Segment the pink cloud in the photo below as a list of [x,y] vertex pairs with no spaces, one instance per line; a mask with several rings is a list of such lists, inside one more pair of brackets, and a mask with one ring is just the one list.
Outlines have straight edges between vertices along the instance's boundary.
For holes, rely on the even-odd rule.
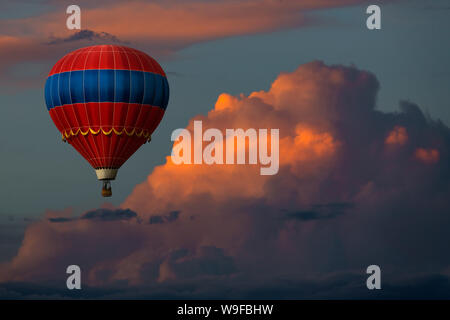
[[4,71],[19,63],[31,61],[54,61],[73,49],[97,42],[123,41],[148,51],[157,56],[167,55],[193,44],[233,36],[270,32],[277,30],[301,27],[315,22],[310,13],[315,10],[360,4],[368,1],[362,0],[322,0],[318,1],[308,0],[278,1],[272,0],[222,1],[182,1],[146,2],[138,1],[116,2],[94,6],[90,3],[82,6],[82,28],[86,32],[78,36],[77,31],[67,30],[65,23],[66,15],[63,8],[58,6],[57,11],[22,19],[3,19],[0,23],[0,70]]
[[[177,44],[183,44],[219,38],[221,37],[271,31],[284,28],[290,28],[304,25],[307,21],[304,14],[312,10],[332,8],[360,4],[367,2],[363,0],[342,0],[338,1],[328,0],[315,1],[311,0],[276,1],[272,0],[222,1],[183,1],[145,2],[140,1],[118,2],[96,7],[86,7],[82,5],[82,15],[83,29],[106,32],[133,40],[146,38],[148,41]],[[52,12],[41,16],[22,19],[7,20],[1,23],[3,33],[12,35],[57,36],[70,34],[65,27],[66,15],[59,12]]]
[[[113,285],[124,282],[131,286],[172,284],[194,279],[201,285],[206,278],[225,284],[241,276],[262,282],[280,277],[296,278],[313,274],[324,274],[346,270],[359,270],[375,260],[390,270],[400,270],[402,274],[415,270],[429,270],[429,252],[433,248],[433,271],[440,272],[450,265],[447,253],[449,217],[448,193],[450,189],[448,178],[448,128],[437,125],[433,120],[417,122],[417,114],[423,114],[415,105],[405,104],[401,113],[383,113],[374,109],[378,84],[374,74],[351,67],[329,66],[317,61],[300,66],[293,72],[279,74],[268,91],[258,91],[246,96],[220,95],[213,109],[205,116],[194,117],[186,127],[192,131],[194,120],[202,120],[204,128],[280,128],[280,170],[276,176],[261,176],[257,167],[250,165],[174,165],[167,156],[167,162],[153,170],[144,182],[137,186],[119,209],[106,208],[94,210],[76,219],[37,222],[27,229],[23,243],[15,258],[0,267],[0,281],[65,281],[61,271],[69,264],[78,263],[82,268],[89,286]],[[385,153],[386,136],[396,125],[406,129],[410,139],[402,152]],[[439,159],[434,166],[418,165],[414,152],[421,144],[431,145],[440,140]],[[427,158],[436,158],[433,151],[424,148]],[[429,232],[428,236],[419,238],[414,235]]]

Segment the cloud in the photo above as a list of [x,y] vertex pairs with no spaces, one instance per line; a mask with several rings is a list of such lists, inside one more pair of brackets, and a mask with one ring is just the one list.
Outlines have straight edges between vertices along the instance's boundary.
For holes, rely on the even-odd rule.
[[168,222],[172,222],[178,219],[180,212],[181,211],[172,211],[168,214],[163,216],[158,215],[154,215],[150,217],[149,222],[151,224],[155,224]]
[[77,220],[105,221],[117,221],[122,220],[126,221],[137,217],[136,213],[128,209],[110,209],[102,208],[100,209],[92,210],[85,213],[79,217],[62,217],[58,216],[54,217],[49,217],[49,213],[47,213],[47,218],[49,222],[54,223],[60,223],[69,222]]
[[55,223],[59,223],[72,221],[75,220],[71,218],[57,217],[55,218],[49,218],[48,220],[51,222]]
[[[168,156],[166,163],[155,168],[143,183],[138,185],[119,208],[95,210],[76,219],[68,212],[47,214],[47,218],[72,218],[62,224],[44,220],[27,227],[22,245],[14,258],[0,266],[0,283],[32,282],[47,285],[65,282],[64,268],[75,263],[82,267],[84,284],[95,289],[111,287],[111,296],[135,296],[138,289],[144,297],[263,297],[267,298],[330,297],[369,297],[365,288],[365,268],[374,263],[380,265],[386,284],[378,297],[400,297],[421,296],[421,291],[407,291],[405,282],[418,290],[426,288],[438,297],[447,297],[442,288],[448,286],[447,274],[450,267],[448,228],[450,224],[448,195],[450,191],[450,129],[440,121],[427,118],[416,104],[401,101],[399,112],[388,113],[377,110],[376,101],[379,84],[373,73],[339,65],[328,66],[319,61],[303,64],[292,72],[279,74],[268,91],[256,91],[247,96],[220,95],[214,107],[208,114],[194,117],[186,127],[192,131],[194,120],[202,120],[204,128],[280,128],[280,169],[276,176],[261,176],[256,165],[174,165]],[[417,158],[417,149],[424,149],[425,159],[435,159],[438,151],[439,161],[423,161]],[[417,280],[421,273],[427,280],[420,284]],[[385,142],[390,135],[394,144]],[[401,138],[406,131],[408,139]]]
[[[94,4],[91,2],[79,3],[82,9],[82,31],[67,30],[66,23],[65,7],[55,6],[54,10],[26,18],[4,19],[0,21],[0,69],[5,85],[29,85],[37,82],[37,79],[29,79],[29,75],[24,75],[18,79],[12,79],[11,72],[5,73],[5,70],[13,69],[19,64],[37,61],[41,63],[54,63],[65,54],[80,47],[94,44],[115,43],[131,43],[138,48],[150,52],[157,57],[167,56],[194,44],[228,37],[271,32],[278,30],[298,28],[320,22],[314,13],[318,10],[366,3],[366,0],[324,0],[320,1],[308,0],[279,1],[273,0],[254,0],[238,1],[219,0],[213,1],[192,0],[188,1],[159,1],[153,2],[131,1],[120,1]],[[52,45],[50,50],[47,44]]]
[[96,40],[113,43],[124,43],[122,44],[128,43],[119,39],[115,36],[111,34],[104,32],[95,32],[91,30],[85,29],[86,30],[81,30],[74,33],[64,38],[52,37],[50,41],[46,44],[52,45],[83,40],[87,40],[91,41]]
[[[318,1],[310,0],[295,0],[287,2],[268,0],[257,0],[237,1],[233,0],[199,1],[166,1],[162,2],[122,1],[94,6],[82,6],[82,28],[92,30],[100,30],[129,39],[142,39],[146,37],[150,41],[175,47],[195,42],[220,38],[228,36],[249,34],[296,27],[311,23],[310,19],[306,19],[306,13],[315,10],[361,4],[368,2],[363,0],[343,0],[339,1],[327,0]],[[40,36],[68,34],[65,24],[66,15],[62,15],[60,10],[22,19],[10,19],[1,23],[2,29],[5,34],[13,35],[26,34]]]
[[365,277],[355,273],[334,274],[323,277],[311,277],[307,279],[267,279],[263,284],[252,277],[235,277],[224,281],[220,278],[204,278],[201,282],[187,279],[176,282],[168,281],[140,287],[127,287],[119,286],[102,288],[86,286],[81,290],[68,290],[57,284],[52,285],[17,282],[0,284],[0,299],[80,299],[150,299],[154,300],[165,299],[177,299],[181,300],[200,299],[275,299],[343,299],[422,299],[426,300],[439,299],[450,299],[450,284],[449,277],[441,274],[416,275],[400,279],[396,281],[383,280],[383,287],[381,291],[367,290],[365,283]]
[[208,246],[198,248],[195,253],[185,249],[179,249],[171,253],[159,266],[159,271],[158,282],[162,282],[175,279],[189,279],[199,277],[218,276],[232,274],[236,271],[233,259],[230,257],[226,256],[223,249],[212,246]]
[[128,209],[123,210],[119,209],[115,210],[103,209],[96,209],[98,210],[93,210],[86,213],[81,216],[80,219],[97,220],[105,221],[128,220],[138,217],[136,213]]
[[331,219],[343,214],[348,210],[353,208],[353,204],[349,203],[331,203],[328,204],[313,205],[310,210],[297,211],[293,212],[289,212],[286,214],[286,218],[291,219],[296,219],[306,221],[310,220],[327,219]]
[[415,152],[415,154],[416,158],[425,163],[430,164],[434,164],[438,162],[439,160],[439,152],[437,149],[433,149],[417,148]]
[[407,142],[408,138],[407,129],[401,126],[397,126],[393,128],[393,129],[388,135],[386,138],[385,143],[391,145],[403,145]]

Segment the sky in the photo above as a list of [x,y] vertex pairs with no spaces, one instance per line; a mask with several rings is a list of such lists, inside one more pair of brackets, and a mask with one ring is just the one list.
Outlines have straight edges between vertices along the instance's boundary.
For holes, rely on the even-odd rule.
[[[80,1],[83,34],[65,29],[65,4],[56,1],[26,2],[6,1],[0,15],[0,150],[2,155],[0,225],[0,297],[22,297],[52,294],[56,297],[70,294],[60,287],[65,275],[59,272],[70,261],[77,260],[88,276],[85,297],[131,297],[130,287],[142,297],[241,297],[322,298],[369,297],[361,270],[375,261],[386,271],[387,290],[372,297],[448,297],[450,263],[448,259],[449,189],[450,112],[449,9],[446,1],[381,1],[382,30],[370,31],[365,26],[367,1],[277,1],[273,0],[217,1],[96,2]],[[80,47],[107,42],[134,47],[155,57],[167,73],[171,92],[168,109],[150,144],[143,146],[120,170],[113,187],[114,196],[107,202],[98,195],[100,186],[91,167],[69,146],[63,143],[44,106],[43,87],[50,68],[63,55]],[[176,166],[170,161],[172,131],[178,128],[192,128],[194,119],[201,119],[207,128],[280,127],[280,173],[272,177],[260,177],[253,166]]]

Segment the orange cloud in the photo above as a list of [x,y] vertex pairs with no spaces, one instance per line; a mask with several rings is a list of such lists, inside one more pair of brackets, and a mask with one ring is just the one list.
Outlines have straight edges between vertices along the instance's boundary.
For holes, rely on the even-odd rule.
[[294,164],[298,162],[311,161],[311,160],[318,161],[321,159],[333,156],[337,150],[339,144],[331,134],[327,132],[318,132],[314,129],[308,128],[301,125],[296,128],[296,133],[295,137],[286,137],[281,144],[281,151],[283,163],[290,164]]
[[[226,0],[212,1],[197,1],[168,1],[154,2],[130,1],[110,3],[96,7],[91,3],[85,6],[81,3],[82,29],[94,33],[106,33],[113,38],[117,38],[133,45],[149,51],[155,56],[170,54],[177,50],[196,43],[233,36],[269,32],[276,30],[300,27],[313,23],[314,19],[307,14],[313,10],[351,5],[367,2],[363,0],[323,0],[319,1],[309,0],[296,0],[288,1],[266,0],[230,1]],[[22,19],[3,19],[0,23],[0,71],[21,62],[34,61],[53,60],[77,47],[88,45],[94,42],[105,42],[109,39],[72,37],[77,31],[67,30],[65,7],[58,6],[53,12]],[[55,39],[59,39],[53,44],[48,43]]]
[[406,128],[401,126],[395,126],[393,130],[389,132],[389,133],[385,140],[385,143],[389,145],[404,145],[408,140],[408,136]]
[[[280,74],[268,90],[238,96],[220,95],[213,109],[205,116],[201,115],[191,119],[186,129],[192,132],[194,120],[202,120],[204,130],[211,128],[276,128],[280,130],[280,167],[277,175],[261,176],[256,165],[175,165],[168,156],[166,163],[155,168],[143,183],[138,184],[119,209],[104,208],[93,210],[77,218],[68,210],[59,214],[48,211],[45,221],[36,222],[27,229],[21,248],[12,260],[0,265],[0,282],[15,281],[65,281],[64,269],[75,262],[81,266],[85,283],[94,287],[126,282],[130,286],[146,285],[161,286],[191,279],[201,287],[205,278],[227,283],[239,275],[259,277],[257,283],[269,278],[299,276],[326,272],[340,266],[353,270],[360,267],[362,259],[377,256],[401,269],[427,260],[431,248],[441,247],[441,252],[447,253],[448,233],[448,171],[448,127],[430,122],[417,123],[418,106],[415,112],[384,113],[374,109],[378,83],[371,73],[351,67],[332,66],[316,61],[301,66],[292,72]],[[409,150],[387,154],[383,152],[387,129],[401,119],[408,129],[410,145],[418,160],[435,164],[438,171],[417,165]],[[439,150],[420,148],[416,139],[425,145],[433,140],[440,141]],[[415,257],[404,256],[399,266],[398,251],[408,252],[415,247]],[[433,237],[418,238],[413,236],[424,230],[433,230]],[[403,130],[394,128],[393,140],[399,141]],[[439,263],[448,266],[448,255],[444,254]],[[380,239],[362,250],[361,246],[375,238]]]
[[440,154],[438,150],[436,149],[417,148],[415,151],[415,157],[422,162],[428,164],[434,164],[438,162],[440,158]]
[[[94,7],[86,7],[81,4],[83,29],[88,29],[105,32],[135,40],[145,38],[152,42],[196,42],[228,36],[247,34],[269,31],[284,28],[290,28],[307,24],[306,13],[312,10],[345,6],[367,2],[362,0],[343,0],[339,1],[329,0],[316,1],[312,0],[300,0],[284,1],[268,0],[230,1],[220,0],[218,1],[179,1],[149,2],[135,1],[120,2]],[[6,20],[1,24],[4,34],[22,34],[46,36],[50,35],[59,36],[70,33],[65,29],[65,20],[68,16],[59,11],[46,14],[42,16],[22,19]]]
[[[322,76],[308,77],[313,68],[319,70],[326,67],[318,61],[302,66],[292,73],[281,74],[274,82],[270,90],[266,92],[255,92],[247,96],[241,95],[237,97],[226,94],[219,95],[214,108],[206,116],[198,116],[191,120],[187,128],[192,133],[194,120],[202,120],[203,132],[208,128],[218,128],[225,134],[226,129],[231,128],[280,129],[280,166],[287,168],[293,175],[305,177],[318,174],[322,175],[330,169],[331,159],[335,157],[340,145],[329,128],[333,125],[316,109],[318,97],[311,97],[307,106],[298,97],[306,88],[321,87],[328,88],[328,74],[324,71]],[[265,186],[275,177],[259,175],[259,165],[193,165],[187,164],[175,165],[168,156],[166,164],[156,168],[143,184],[139,185],[121,206],[137,211],[158,212],[169,207],[173,210],[195,196],[206,195],[219,202],[225,202],[230,198],[256,199],[263,197],[271,198]],[[341,79],[338,84],[332,79],[333,85],[344,87],[349,80],[346,76],[346,69],[334,67],[328,69],[332,75],[341,74]],[[298,114],[302,112],[318,120],[305,125],[303,117]],[[359,86],[371,85],[371,81],[360,80]],[[249,147],[248,142],[244,150],[248,154]]]

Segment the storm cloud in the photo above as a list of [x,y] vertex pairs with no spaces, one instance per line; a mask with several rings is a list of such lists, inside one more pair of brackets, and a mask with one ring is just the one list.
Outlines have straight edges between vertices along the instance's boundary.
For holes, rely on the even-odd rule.
[[[449,243],[450,129],[438,120],[429,119],[413,102],[401,102],[398,112],[389,113],[378,111],[375,104],[380,83],[372,73],[340,65],[328,66],[318,60],[301,66],[291,73],[281,73],[267,91],[256,91],[247,96],[220,95],[209,114],[193,117],[186,128],[192,130],[194,120],[203,120],[203,128],[280,128],[280,170],[276,176],[260,176],[258,165],[175,165],[168,156],[164,165],[155,168],[145,181],[136,187],[119,209],[96,210],[64,223],[53,223],[47,220],[34,223],[26,231],[21,248],[12,260],[0,266],[0,279],[7,293],[18,282],[64,285],[65,266],[76,263],[82,268],[86,285],[92,288],[125,288],[121,295],[126,296],[129,288],[141,288],[143,298],[149,288],[165,297],[179,297],[174,288],[192,288],[191,295],[186,291],[184,296],[221,298],[258,297],[275,298],[322,297],[368,297],[364,290],[367,265],[380,264],[386,285],[379,297],[408,297],[429,292],[434,296],[447,297],[442,288],[447,288],[450,268]],[[285,279],[303,287],[294,289]],[[417,291],[407,291],[408,283]]]

